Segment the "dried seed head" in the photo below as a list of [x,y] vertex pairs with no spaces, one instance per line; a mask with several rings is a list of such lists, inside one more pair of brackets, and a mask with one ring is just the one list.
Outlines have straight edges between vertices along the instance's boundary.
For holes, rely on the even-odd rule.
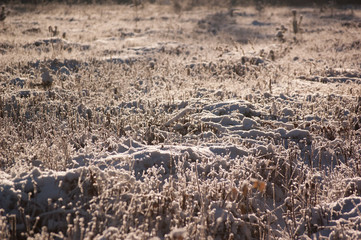
[[256,180],[253,184],[253,188],[254,188],[261,192],[264,192],[266,185],[267,184],[263,181]]
[[238,190],[234,187],[233,186],[230,192],[230,200],[232,201],[236,200],[236,199],[238,195]]
[[247,184],[244,184],[242,188],[242,193],[245,198],[248,194],[248,188]]

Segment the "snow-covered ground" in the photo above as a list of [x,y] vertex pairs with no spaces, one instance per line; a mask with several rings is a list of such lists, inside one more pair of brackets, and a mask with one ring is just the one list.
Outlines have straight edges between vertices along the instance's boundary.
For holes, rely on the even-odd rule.
[[[354,239],[361,238],[361,96],[360,9],[338,9],[331,17],[330,12],[319,13],[319,9],[297,8],[297,17],[303,14],[300,33],[292,33],[292,9],[267,7],[261,14],[251,7],[236,7],[231,11],[224,7],[203,7],[147,4],[141,7],[120,6],[65,6],[53,5],[22,11],[21,6],[14,6],[4,24],[0,38],[0,154],[0,239],[243,239]],[[48,32],[48,26],[56,26],[60,33]]]

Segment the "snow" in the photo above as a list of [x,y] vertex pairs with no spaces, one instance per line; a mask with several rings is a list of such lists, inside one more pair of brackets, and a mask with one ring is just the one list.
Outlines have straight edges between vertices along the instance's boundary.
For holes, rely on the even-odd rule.
[[242,125],[243,123],[243,129],[245,130],[249,130],[256,127],[257,123],[256,121],[250,118],[246,117],[243,120]]
[[287,138],[302,139],[309,138],[310,134],[308,130],[296,129],[294,129],[289,131],[285,134],[286,139]]
[[195,110],[191,108],[186,108],[184,109],[171,118],[168,122],[165,123],[165,126],[170,126],[171,124],[185,116],[191,112]]

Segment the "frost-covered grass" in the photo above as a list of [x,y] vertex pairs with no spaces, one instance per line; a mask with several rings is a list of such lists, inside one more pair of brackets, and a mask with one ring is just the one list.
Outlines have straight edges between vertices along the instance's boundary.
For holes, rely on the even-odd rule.
[[[253,7],[235,7],[231,16],[229,9],[220,6],[187,8],[170,5],[147,4],[136,9],[129,6],[71,6],[52,5],[23,10],[22,6],[14,6],[1,29],[0,44],[0,239],[277,239],[311,239],[315,238],[356,239],[361,237],[361,119],[360,10],[337,9],[331,17],[329,12],[320,13],[318,9],[300,8],[296,12],[304,17],[298,24],[299,34],[292,33],[292,9],[267,7],[260,15]],[[58,35],[48,31],[49,26],[57,26]]]

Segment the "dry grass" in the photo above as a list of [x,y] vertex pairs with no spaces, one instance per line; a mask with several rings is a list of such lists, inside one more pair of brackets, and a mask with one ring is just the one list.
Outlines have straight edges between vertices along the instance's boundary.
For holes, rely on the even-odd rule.
[[[196,7],[147,4],[137,7],[110,5],[69,6],[57,5],[40,6],[20,12],[23,6],[15,6],[2,27],[0,38],[0,183],[0,239],[145,239],[149,238],[172,239],[294,239],[320,236],[353,238],[361,236],[359,226],[350,224],[361,220],[345,209],[350,206],[355,212],[360,211],[361,107],[360,34],[361,11],[335,10],[332,17],[315,9],[301,8],[296,11],[304,17],[296,35],[293,30],[291,8],[266,7],[260,15],[254,7],[234,8],[231,16],[228,6]],[[286,29],[281,43],[276,35],[282,24]],[[53,34],[55,25],[60,34]]]

